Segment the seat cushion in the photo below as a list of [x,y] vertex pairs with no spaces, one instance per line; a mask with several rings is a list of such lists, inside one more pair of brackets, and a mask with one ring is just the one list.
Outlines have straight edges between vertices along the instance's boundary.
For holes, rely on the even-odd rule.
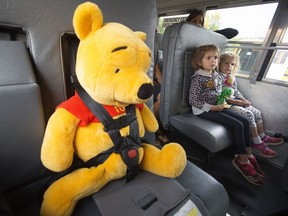
[[231,144],[231,139],[229,135],[229,130],[223,126],[216,123],[196,116],[191,113],[183,114],[172,115],[169,117],[169,121],[173,127],[180,131],[184,134],[189,138],[197,143],[201,143],[202,146],[206,148],[213,153],[223,150]]

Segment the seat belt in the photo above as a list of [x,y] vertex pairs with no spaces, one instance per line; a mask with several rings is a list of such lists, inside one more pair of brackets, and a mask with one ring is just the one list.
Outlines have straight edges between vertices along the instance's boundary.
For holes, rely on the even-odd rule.
[[[112,150],[115,153],[120,154],[122,159],[127,166],[126,183],[130,181],[135,177],[138,172],[139,153],[138,149],[141,145],[141,141],[140,139],[137,118],[135,114],[135,105],[128,105],[126,108],[126,115],[121,117],[117,119],[113,119],[107,111],[102,104],[100,104],[92,99],[79,83],[74,84],[76,90],[78,94],[85,104],[89,109],[98,119],[104,126],[104,131],[108,133],[110,137],[114,144],[113,148],[106,150],[112,154]],[[122,137],[119,130],[124,127],[128,126],[130,124],[129,136]]]

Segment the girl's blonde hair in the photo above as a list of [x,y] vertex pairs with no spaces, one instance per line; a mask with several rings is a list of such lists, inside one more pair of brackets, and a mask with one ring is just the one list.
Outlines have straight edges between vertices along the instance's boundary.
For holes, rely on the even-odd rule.
[[219,54],[220,52],[218,47],[212,44],[208,45],[204,45],[197,48],[192,59],[192,66],[195,71],[199,69],[202,69],[201,63],[204,56],[206,52],[213,51],[217,51],[219,56]]
[[225,53],[221,54],[219,62],[219,65],[228,59],[233,59],[235,60],[235,64],[234,68],[232,72],[233,74],[237,73],[235,72],[238,71],[240,66],[240,57],[237,55],[233,53]]

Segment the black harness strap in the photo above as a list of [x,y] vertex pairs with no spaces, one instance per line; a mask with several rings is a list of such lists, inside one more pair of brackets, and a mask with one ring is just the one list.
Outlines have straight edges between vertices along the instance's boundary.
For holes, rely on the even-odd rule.
[[[126,165],[127,165],[126,182],[128,182],[134,178],[137,173],[138,169],[138,165],[139,157],[138,147],[141,146],[141,141],[140,139],[137,118],[135,114],[135,105],[130,105],[126,107],[126,115],[114,120],[103,106],[92,99],[82,87],[79,83],[74,83],[75,87],[80,97],[89,109],[99,120],[104,126],[104,131],[108,133],[110,137],[114,144],[113,148],[109,149],[103,153],[106,155],[105,160],[113,152],[121,154],[121,157]],[[130,126],[129,136],[125,137],[122,137],[119,130],[124,127],[128,126],[129,124]],[[94,160],[93,158],[87,162],[89,163]]]

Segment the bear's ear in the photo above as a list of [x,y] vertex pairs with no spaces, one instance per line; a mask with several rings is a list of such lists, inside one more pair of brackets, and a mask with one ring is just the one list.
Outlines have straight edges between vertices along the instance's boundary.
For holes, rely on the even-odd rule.
[[146,40],[146,33],[139,31],[135,31],[134,33],[141,39],[144,41]]
[[91,31],[95,31],[103,26],[103,17],[102,12],[99,7],[95,4],[90,2],[85,2],[87,3],[80,4],[76,9],[74,13],[73,20],[73,24],[75,32],[77,36],[80,40],[84,40]]

